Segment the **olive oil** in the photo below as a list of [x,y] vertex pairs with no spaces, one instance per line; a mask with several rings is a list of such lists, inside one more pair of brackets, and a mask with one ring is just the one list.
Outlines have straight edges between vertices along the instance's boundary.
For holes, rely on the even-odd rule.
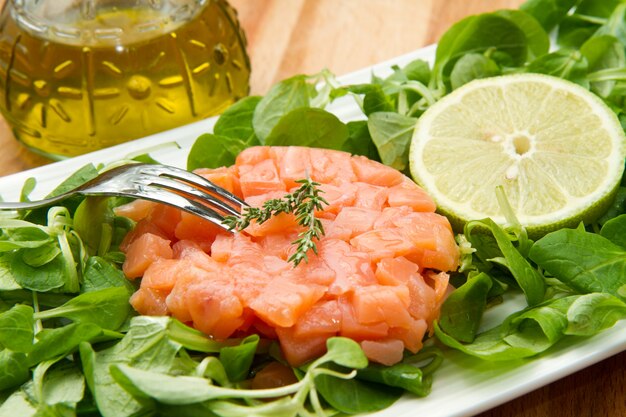
[[206,0],[190,15],[190,9],[163,11],[149,6],[161,1],[147,1],[146,6],[130,8],[112,7],[92,19],[84,19],[85,10],[77,10],[74,17],[70,11],[63,14],[63,22],[56,30],[49,25],[35,24],[6,5],[0,17],[0,110],[12,127],[16,138],[35,151],[54,158],[73,156],[165,130],[220,113],[231,103],[249,92],[250,65],[245,50],[245,39],[238,25],[235,13],[223,0]]

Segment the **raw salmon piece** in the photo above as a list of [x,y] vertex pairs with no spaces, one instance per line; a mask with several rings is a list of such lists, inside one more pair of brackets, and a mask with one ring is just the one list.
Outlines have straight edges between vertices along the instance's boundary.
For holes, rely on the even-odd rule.
[[[254,220],[246,229],[246,233],[252,236],[263,236],[275,234],[283,234],[293,232],[299,230],[300,226],[298,225],[294,215],[290,213],[281,213],[273,217],[262,223],[258,223]],[[287,192],[283,190],[276,190],[262,194],[249,196],[245,198],[245,202],[252,207],[262,208],[263,204],[268,200],[275,199],[283,199]]]
[[240,167],[246,165],[254,165],[261,162],[271,159],[271,149],[273,148],[262,146],[248,148],[239,153],[236,159],[235,163],[235,167]]
[[328,288],[328,293],[337,296],[351,292],[360,286],[375,284],[376,280],[369,255],[365,253],[352,250],[349,244],[341,240],[335,239],[324,239],[318,246],[319,256],[325,264],[335,272],[334,281]]
[[148,219],[141,219],[129,233],[125,236],[120,244],[120,248],[123,252],[127,252],[129,246],[139,237],[146,233],[150,233],[158,236],[164,239],[169,240],[169,238],[165,232],[161,230],[158,226]]
[[236,167],[219,167],[221,168],[207,169],[198,169],[193,172],[203,177],[218,186],[236,195],[241,195],[241,189],[238,176],[236,174]]
[[361,287],[356,289],[352,298],[355,316],[359,323],[364,324],[386,323],[391,327],[399,327],[408,328],[411,317],[408,311],[408,307],[410,303],[410,297],[409,290],[405,285],[397,286],[388,286],[372,285]]
[[182,211],[177,208],[163,204],[156,204],[149,216],[150,220],[164,232],[171,239],[173,239],[175,235],[175,230],[177,225],[181,218]]
[[410,212],[412,213],[407,213],[401,216],[396,216],[391,219],[391,224],[396,227],[404,228],[411,227],[415,227],[415,225],[420,225],[424,229],[431,225],[436,225],[448,230],[450,232],[452,232],[451,226],[446,217],[434,212]]
[[282,276],[273,280],[266,286],[261,294],[249,303],[249,305],[259,317],[269,324],[280,327],[290,327],[294,325],[302,314],[313,306],[324,294],[325,290],[323,286],[298,284],[290,280],[286,279]]
[[430,323],[438,311],[438,304],[436,295],[434,289],[428,285],[420,274],[414,274],[409,280],[407,284],[410,294],[410,300],[409,311],[412,317],[419,319],[423,319]]
[[262,269],[272,276],[277,276],[282,273],[286,273],[292,269],[293,265],[286,260],[280,257],[276,256],[268,255],[270,256],[264,256],[262,260]]
[[386,339],[382,340],[365,340],[360,343],[361,348],[365,354],[371,361],[379,363],[383,365],[390,366],[401,361],[403,357],[404,345],[402,341],[395,339]]
[[449,280],[450,276],[447,272],[442,272],[436,273],[432,271],[425,271],[425,277],[435,284],[431,285],[434,289],[437,302],[441,304],[449,293]]
[[298,224],[294,215],[290,213],[280,213],[260,224],[255,221],[252,222],[245,230],[249,235],[257,237],[275,234],[291,233],[299,230],[302,228]]
[[173,257],[172,249],[170,246],[170,241],[156,235],[149,233],[144,233],[133,242],[129,246],[126,253],[126,258],[123,267],[123,271],[126,276],[130,278],[137,278],[143,275],[146,270],[152,263],[158,259],[163,258],[169,259]]
[[398,327],[391,328],[388,333],[390,338],[401,340],[404,344],[404,345],[411,353],[416,353],[423,348],[423,340],[427,330],[428,330],[428,325],[424,319],[417,319],[411,318],[408,328]]
[[411,207],[413,210],[421,212],[434,212],[436,209],[436,205],[432,199],[424,190],[408,180],[389,189],[387,200],[388,205],[392,207]]
[[245,307],[250,307],[250,304],[264,292],[265,288],[272,280],[277,275],[272,275],[267,271],[261,268],[259,264],[246,263],[248,264],[236,264],[226,267],[234,284],[234,293],[242,302]]
[[[192,322],[192,318],[187,300],[187,293],[193,290],[195,284],[216,275],[221,275],[219,271],[210,273],[192,264],[190,266],[180,271],[172,290],[166,299],[166,304],[168,309],[172,315],[182,322]],[[137,312],[144,314],[141,310]]]
[[141,199],[137,199],[129,203],[119,206],[114,209],[114,213],[119,216],[127,217],[137,222],[149,216],[154,207],[157,203],[150,201]]
[[341,312],[337,300],[320,300],[301,316],[301,317],[293,327],[295,337],[307,337],[307,335],[336,335],[341,329]]
[[251,389],[261,389],[276,388],[285,386],[299,382],[294,373],[293,369],[290,367],[277,362],[271,362],[255,374],[251,382]]
[[229,284],[227,280],[219,279],[206,279],[191,286],[185,295],[185,300],[195,327],[203,332],[211,335],[217,339],[222,340],[231,336],[245,321],[243,314],[244,310],[241,301],[234,294],[233,286]]
[[310,155],[310,159],[311,163],[310,168],[311,173],[310,176],[314,181],[326,184],[336,184],[340,182],[353,182],[357,180],[357,176],[355,174],[351,163],[352,157],[349,153],[340,151],[329,151],[324,149],[308,148]]
[[371,324],[363,324],[358,321],[356,317],[355,309],[351,301],[344,297],[343,297],[338,300],[339,308],[342,314],[341,317],[341,328],[340,335],[346,337],[350,338],[356,341],[360,341],[370,339],[380,339],[386,337],[390,328],[387,323],[382,322]]
[[381,212],[369,209],[354,207],[346,207],[342,210],[341,210],[335,219],[328,228],[326,235],[329,238],[334,238],[348,241],[353,237],[362,233],[364,233],[372,229],[375,222],[380,216]]
[[217,261],[223,263],[227,262],[231,255],[233,250],[233,245],[234,241],[231,236],[223,235],[217,235],[214,241],[211,246],[211,250],[210,253],[212,258]]
[[375,262],[385,258],[403,256],[413,262],[417,263],[420,268],[432,268],[446,271],[453,270],[458,266],[459,252],[451,232],[438,224],[432,224],[428,225],[416,222],[409,223],[403,228],[375,229],[357,236],[350,241],[357,249],[369,253]]
[[166,302],[167,292],[142,286],[142,287],[131,296],[129,301],[135,310],[145,315],[158,316],[162,316],[167,315],[169,311]]
[[398,257],[396,258],[385,258],[378,262],[375,274],[379,284],[384,285],[402,285],[407,283],[411,276],[418,273],[418,266],[414,263],[403,257]]
[[353,156],[350,161],[353,169],[356,175],[356,180],[361,182],[388,187],[396,185],[402,182],[406,177],[396,170],[387,166],[368,159],[363,156]]
[[437,224],[432,224],[430,230],[424,230],[422,225],[406,229],[402,229],[408,241],[412,242],[416,249],[405,255],[409,259],[417,263],[422,268],[430,268],[444,271],[457,270],[459,259],[459,251],[453,235],[447,228]]
[[286,191],[286,187],[284,183],[280,178],[277,169],[273,160],[268,159],[260,162],[254,165],[243,165],[238,167],[240,181],[241,191],[244,198],[268,193],[274,191]]
[[269,234],[259,241],[259,243],[264,253],[268,255],[276,256],[286,261],[291,255],[293,251],[292,242],[297,239],[297,232],[290,233],[286,232],[284,233]]
[[311,172],[308,168],[312,165],[311,158],[311,154],[309,148],[293,146],[291,147],[274,147],[270,149],[270,154],[273,160],[275,160],[278,166],[281,179],[285,182],[287,189],[299,188],[301,184],[295,182],[311,176]]
[[287,328],[277,327],[276,331],[283,355],[290,365],[297,367],[323,355],[326,351],[326,342],[330,335],[307,336],[303,337],[294,336],[294,328]]
[[359,182],[353,184],[357,186],[356,195],[354,206],[364,208],[380,211],[386,206],[387,198],[389,191],[386,187]]
[[205,252],[198,242],[196,242],[189,240],[180,240],[172,246],[175,259],[186,261],[181,263],[186,264],[188,260],[193,265],[199,268],[209,271],[218,271],[222,265]]
[[327,214],[332,214],[331,219],[335,218],[337,214],[345,208],[353,206],[357,195],[358,189],[359,188],[352,184],[342,184],[340,187],[332,184],[323,184],[318,187],[322,191],[321,196],[325,199],[328,204],[325,204],[321,213],[319,213],[321,218],[329,218]]
[[227,233],[220,227],[209,221],[190,213],[183,212],[181,215],[180,220],[176,225],[174,231],[174,236],[179,240],[193,240],[205,251],[210,251],[211,246],[217,235]]
[[377,262],[385,258],[392,257],[404,256],[412,252],[416,249],[412,242],[406,239],[402,230],[397,228],[372,230],[355,237],[349,241],[356,249],[367,253],[371,256],[373,261]]
[[181,271],[183,271],[190,266],[188,264],[181,262],[177,259],[171,259],[159,258],[150,264],[143,275],[141,283],[141,288],[145,288],[162,291],[167,295],[172,290]]
[[386,207],[382,209],[381,214],[378,219],[374,222],[373,229],[384,229],[396,227],[396,221],[405,217],[410,217],[414,212],[410,207],[404,206],[398,207]]
[[278,337],[275,327],[268,324],[263,321],[258,317],[255,317],[253,321],[252,326],[257,333],[266,338],[276,340]]
[[304,272],[300,279],[301,280],[307,283],[330,287],[335,281],[337,277],[337,271],[332,267],[320,256],[312,256],[308,263],[301,263],[298,268],[303,269]]

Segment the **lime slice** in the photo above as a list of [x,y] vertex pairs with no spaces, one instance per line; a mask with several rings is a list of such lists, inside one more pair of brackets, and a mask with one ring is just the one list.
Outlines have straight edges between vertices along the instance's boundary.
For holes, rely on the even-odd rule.
[[447,215],[458,230],[468,220],[490,217],[499,224],[506,224],[496,198],[495,187],[502,186],[518,219],[527,229],[530,235],[537,236],[560,227],[575,226],[581,221],[593,221],[609,207],[622,177],[626,147],[626,138],[617,117],[598,97],[576,84],[554,77],[536,74],[516,74],[473,81],[454,91],[427,110],[418,121],[412,140],[410,152],[410,167],[413,178],[430,193],[443,213]]

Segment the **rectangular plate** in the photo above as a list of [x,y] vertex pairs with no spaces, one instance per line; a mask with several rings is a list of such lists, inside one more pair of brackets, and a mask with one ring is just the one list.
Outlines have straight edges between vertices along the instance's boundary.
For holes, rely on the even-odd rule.
[[[492,363],[473,358],[455,351],[446,351],[446,359],[435,375],[432,392],[427,398],[417,398],[406,395],[391,407],[371,415],[390,417],[397,417],[421,415],[432,417],[470,416],[501,404],[618,353],[626,349],[626,320],[596,336],[589,338],[568,338],[535,359],[516,361],[512,363]],[[130,155],[141,154],[154,147],[159,148],[150,153],[154,158],[167,164],[185,167],[188,150],[199,135],[212,131],[216,118],[211,118],[124,144],[9,176],[0,179],[0,190],[4,199],[9,201],[17,199],[23,183],[29,177],[36,177],[38,185],[31,198],[44,195],[77,169],[88,163],[108,163]],[[420,50],[339,78],[342,84],[365,83],[370,81],[372,73],[382,76],[390,75],[392,65],[402,66],[419,57],[432,63],[435,53],[435,45]],[[523,307],[523,300],[518,296],[514,296],[486,315],[484,327],[488,328],[496,324],[513,311]],[[351,97],[343,97],[327,108],[345,121],[362,119],[363,115]]]

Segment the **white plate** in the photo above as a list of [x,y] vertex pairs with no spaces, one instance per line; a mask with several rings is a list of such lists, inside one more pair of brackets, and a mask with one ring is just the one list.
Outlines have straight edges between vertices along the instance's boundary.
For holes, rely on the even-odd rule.
[[[612,328],[592,338],[571,338],[563,341],[536,359],[506,364],[495,364],[470,357],[454,351],[446,351],[446,361],[436,373],[432,393],[425,398],[404,397],[390,408],[374,414],[375,416],[396,417],[422,415],[432,417],[470,416],[496,406],[616,354],[626,349],[626,321],[622,321]],[[74,171],[88,163],[111,162],[130,154],[140,153],[154,146],[171,142],[177,143],[181,148],[167,147],[152,152],[152,156],[161,162],[184,167],[188,150],[199,135],[212,130],[215,118],[202,121],[114,147],[9,176],[0,179],[0,192],[5,200],[17,198],[24,180],[29,177],[36,177],[38,185],[32,197],[43,196]],[[391,65],[396,64],[402,66],[414,59],[421,58],[432,62],[436,47],[431,46],[363,70],[341,77],[340,81],[344,84],[369,82],[372,72],[383,77],[391,73]],[[355,103],[349,97],[344,97],[328,108],[344,121],[358,119],[363,117]],[[514,297],[489,314],[486,321],[493,325],[521,304],[519,299]]]

